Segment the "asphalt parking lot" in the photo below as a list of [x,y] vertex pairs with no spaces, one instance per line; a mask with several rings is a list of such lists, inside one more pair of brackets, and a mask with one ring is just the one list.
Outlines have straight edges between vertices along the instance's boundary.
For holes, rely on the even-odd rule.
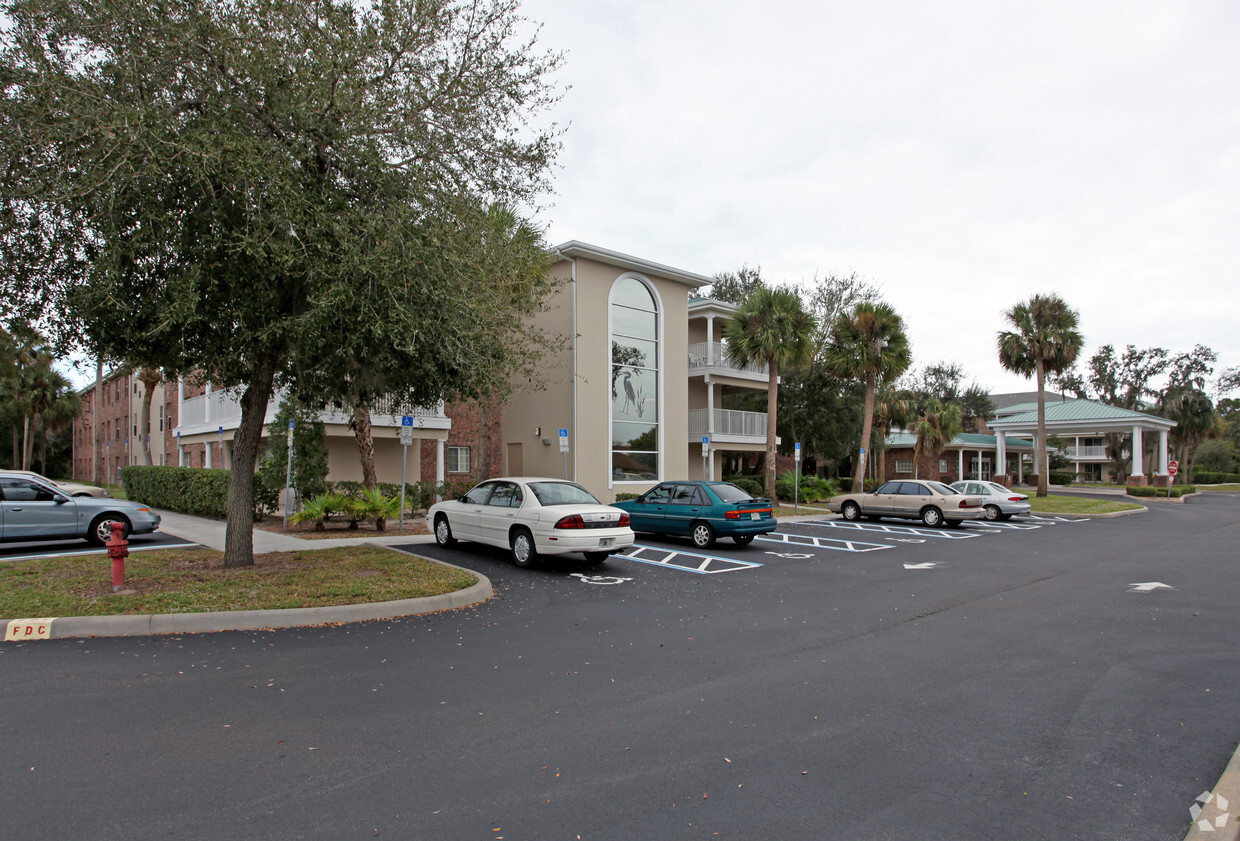
[[[0,562],[24,560],[42,557],[70,556],[96,554],[106,554],[107,548],[99,547],[84,539],[71,539],[71,540],[0,543]],[[186,540],[161,532],[155,532],[150,534],[132,535],[128,538],[130,551],[137,551],[178,546],[188,546],[197,545]]]
[[8,807],[0,811],[0,836],[19,838],[396,838],[531,839],[735,838],[1182,839],[1195,797],[1212,786],[1240,740],[1240,578],[1233,573],[1240,518],[1236,498],[1216,497],[1109,520],[1036,521],[938,531],[889,520],[882,529],[799,522],[743,549],[723,540],[706,553],[683,541],[641,537],[641,555],[614,556],[596,568],[566,557],[532,570],[515,569],[499,549],[411,544],[408,549],[476,569],[492,579],[497,596],[475,608],[365,625],[140,639],[55,640],[0,648],[0,727],[7,749],[0,756]]

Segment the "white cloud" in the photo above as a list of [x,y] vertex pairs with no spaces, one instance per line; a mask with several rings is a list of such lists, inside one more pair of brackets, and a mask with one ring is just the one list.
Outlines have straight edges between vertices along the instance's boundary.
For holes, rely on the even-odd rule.
[[1165,346],[1179,352],[1203,342],[1220,353],[1220,367],[1240,364],[1237,322],[1240,209],[1240,57],[1232,47],[1240,33],[1240,8],[1228,0],[1196,3],[993,3],[700,2],[696,0],[526,0],[525,13],[544,24],[540,45],[569,52],[560,80],[572,86],[555,118],[569,122],[553,206],[541,216],[552,242],[580,239],[705,274],[759,263],[770,279],[800,281],[819,273],[855,271],[878,285],[907,319],[918,363],[955,359],[983,384],[1001,391],[1032,387],[999,368],[993,343],[1003,309],[1037,292],[1057,292],[1079,311],[1088,353],[1103,343]]

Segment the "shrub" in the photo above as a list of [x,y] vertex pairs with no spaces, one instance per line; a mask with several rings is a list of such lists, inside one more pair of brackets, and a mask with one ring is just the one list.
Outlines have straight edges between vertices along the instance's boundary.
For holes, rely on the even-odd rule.
[[1071,472],[1061,471],[1048,471],[1048,483],[1058,485],[1071,485],[1075,480],[1075,474]]
[[737,486],[755,498],[768,498],[765,489],[765,477],[746,475],[725,476],[723,480]]
[[1203,484],[1213,484],[1240,483],[1240,474],[1201,470],[1192,470],[1192,477],[1195,482]]
[[[801,475],[799,482],[799,498],[796,502],[815,502],[828,499],[835,494],[836,485],[831,479],[821,479],[812,475]],[[797,480],[795,471],[789,470],[777,479],[777,494],[779,499],[791,501],[797,491]]]
[[[153,466],[131,465],[122,468],[121,473],[127,498],[150,506],[189,514],[221,518],[225,516],[229,470],[167,466]],[[256,516],[259,502],[256,497]]]
[[[1168,497],[1167,488],[1160,488],[1152,486],[1131,486],[1127,488],[1127,494],[1131,496],[1142,497]],[[1178,498],[1198,491],[1194,485],[1187,485],[1185,486],[1172,486],[1169,493],[1170,498]]]
[[636,499],[641,495],[633,493],[617,493],[615,496],[615,502]]

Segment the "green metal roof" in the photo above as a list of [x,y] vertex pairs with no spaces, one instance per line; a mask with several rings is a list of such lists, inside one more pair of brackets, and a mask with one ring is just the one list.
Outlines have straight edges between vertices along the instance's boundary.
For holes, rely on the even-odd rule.
[[[974,433],[962,433],[955,436],[944,448],[974,449],[978,448],[989,449],[997,449],[997,436]],[[887,448],[909,447],[916,447],[917,437],[914,433],[900,432],[889,434],[884,441]],[[1005,450],[1033,450],[1032,442],[1021,439],[1005,438]]]
[[[1095,401],[1080,399],[1064,401],[1048,402],[1045,407],[1045,418],[1047,422],[1070,423],[1074,422],[1135,420],[1156,421],[1164,425],[1169,422],[1164,419],[1140,412],[1111,406]],[[1015,414],[987,422],[991,428],[1020,424],[1036,423],[1037,417],[1036,404],[1029,410],[1019,414]]]

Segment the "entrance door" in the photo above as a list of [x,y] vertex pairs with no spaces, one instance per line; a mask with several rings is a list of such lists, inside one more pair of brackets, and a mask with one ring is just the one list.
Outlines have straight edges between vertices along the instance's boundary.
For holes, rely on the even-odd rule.
[[973,476],[983,481],[989,481],[992,475],[991,470],[992,462],[990,458],[981,458],[980,467],[978,458],[972,458],[970,464],[970,469]]
[[522,443],[517,443],[509,443],[506,445],[507,453],[507,475],[512,476],[524,476]]

